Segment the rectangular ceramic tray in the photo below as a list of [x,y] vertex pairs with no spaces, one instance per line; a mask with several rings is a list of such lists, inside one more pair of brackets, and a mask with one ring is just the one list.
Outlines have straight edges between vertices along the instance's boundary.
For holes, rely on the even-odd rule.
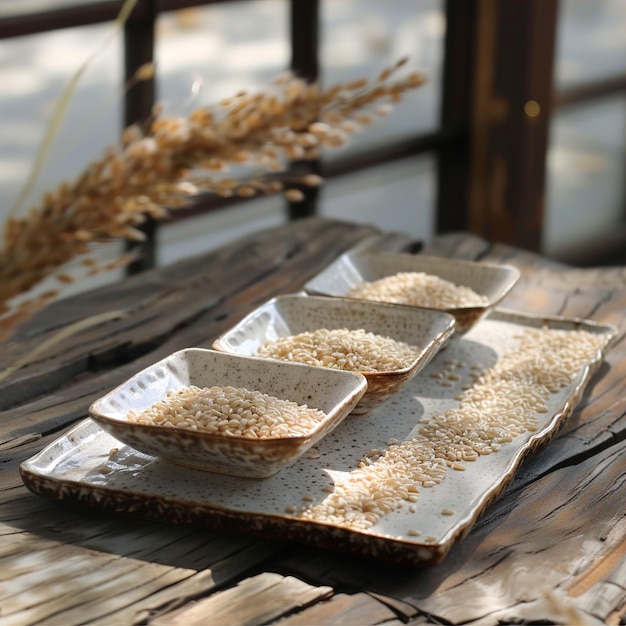
[[[400,393],[365,416],[350,417],[295,464],[266,479],[237,478],[174,466],[122,445],[88,418],[19,467],[25,484],[33,492],[59,500],[76,502],[96,509],[178,523],[188,523],[304,542],[317,546],[410,565],[435,565],[471,528],[480,514],[500,493],[513,476],[524,456],[549,439],[572,411],[617,333],[614,327],[585,320],[534,316],[498,309],[465,335],[454,338]],[[598,353],[584,363],[570,384],[550,396],[546,412],[537,412],[538,428],[533,432],[526,432],[503,444],[498,451],[463,464],[464,471],[448,470],[440,483],[425,489],[420,484],[417,502],[408,504],[401,499],[369,529],[356,529],[352,524],[302,519],[297,510],[324,502],[335,483],[340,483],[357,471],[360,460],[374,449],[384,450],[398,441],[410,439],[418,433],[421,418],[456,407],[464,384],[466,389],[476,368],[491,369],[517,342],[523,329],[544,327],[567,330],[585,330],[601,337]],[[455,362],[457,374],[443,386],[436,374],[450,367]]]

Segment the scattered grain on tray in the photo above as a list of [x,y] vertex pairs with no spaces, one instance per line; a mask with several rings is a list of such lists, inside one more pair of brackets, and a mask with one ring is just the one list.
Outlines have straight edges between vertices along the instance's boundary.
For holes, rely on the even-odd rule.
[[416,537],[421,535],[421,532],[418,530],[414,529],[410,529],[407,531],[407,535],[410,536]]
[[[375,461],[364,457],[357,469],[337,475],[332,493],[319,502],[301,512],[302,517],[361,530],[369,529],[382,517],[406,503],[410,506],[417,501],[420,489],[435,487],[444,480],[449,469],[466,470],[460,462],[475,462],[482,456],[496,452],[502,444],[508,443],[523,433],[537,430],[537,413],[546,407],[551,395],[572,382],[585,363],[593,360],[605,340],[602,336],[584,331],[571,331],[543,328],[526,330],[519,338],[516,345],[503,354],[493,367],[481,374],[453,408],[424,418],[419,435],[383,450]],[[435,537],[427,537],[424,541],[436,541]]]
[[258,348],[259,356],[344,370],[374,372],[386,372],[407,368],[419,357],[420,349],[404,342],[360,329],[352,330],[344,329],[318,329],[284,337],[268,342]]
[[[462,382],[462,378],[461,374],[457,373],[460,368],[465,366],[460,364],[460,362],[454,359],[447,359],[443,362],[443,366],[440,370],[430,373],[430,376],[436,380],[441,387],[451,387],[461,383]],[[464,387],[468,388],[467,384],[462,386],[462,389]]]
[[228,386],[224,387],[199,387],[193,385],[170,391],[162,400],[139,412],[132,410],[128,413],[129,421],[150,425],[181,428],[218,434],[264,439],[264,438],[297,436],[307,434],[324,419],[325,415],[322,411],[269,395],[258,391]]
[[455,514],[455,513],[453,510],[449,509],[446,508],[441,511],[441,515],[447,516],[451,516]]
[[436,308],[449,308],[479,306],[484,306],[488,304],[488,298],[477,293],[468,286],[460,285],[433,275],[422,272],[401,272],[370,282],[365,282],[353,288],[349,293],[349,297],[378,301]]

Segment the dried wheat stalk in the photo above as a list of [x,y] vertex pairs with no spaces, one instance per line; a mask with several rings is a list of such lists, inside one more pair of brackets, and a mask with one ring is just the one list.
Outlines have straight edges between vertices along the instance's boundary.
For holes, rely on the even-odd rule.
[[[423,76],[414,72],[398,79],[396,72],[406,61],[402,59],[371,82],[364,79],[323,90],[290,75],[278,80],[271,90],[255,94],[242,93],[215,106],[197,109],[187,118],[163,117],[158,107],[144,128],[133,126],[124,131],[120,146],[108,150],[71,183],[65,182],[42,198],[41,204],[22,217],[11,217],[6,224],[4,247],[0,252],[0,313],[3,317],[4,333],[57,295],[54,291],[26,300],[17,311],[10,302],[53,274],[62,283],[74,280],[73,275],[62,268],[79,259],[91,274],[127,262],[124,256],[103,267],[87,256],[93,244],[122,238],[140,241],[144,236],[137,226],[149,216],[158,220],[167,218],[168,211],[183,207],[190,196],[208,192],[224,196],[248,196],[280,192],[293,201],[303,197],[298,185],[319,185],[319,176],[307,175],[297,180],[289,179],[284,173],[288,160],[317,159],[321,149],[343,146],[351,134],[371,123],[375,116],[386,114],[390,106],[400,101],[405,93],[423,83]],[[244,175],[228,175],[227,171],[247,166]]]

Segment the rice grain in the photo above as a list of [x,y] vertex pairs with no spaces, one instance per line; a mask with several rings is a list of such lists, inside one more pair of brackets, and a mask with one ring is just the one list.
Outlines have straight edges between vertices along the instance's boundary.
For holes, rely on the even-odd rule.
[[365,282],[353,288],[349,293],[350,297],[376,301],[436,308],[453,308],[479,306],[484,306],[488,304],[488,297],[476,293],[471,287],[455,284],[449,281],[433,275],[422,272],[399,272],[399,273],[369,282]]
[[281,360],[299,362],[314,366],[321,366],[344,370],[367,372],[387,372],[407,368],[419,357],[420,351],[418,347],[361,329],[351,330],[345,329],[318,329],[280,338],[266,343],[258,349],[258,355]]
[[128,412],[128,420],[141,424],[182,428],[232,436],[263,439],[267,438],[305,435],[325,418],[325,414],[320,410],[245,388],[227,387],[199,387],[191,385],[180,389],[170,391],[162,400],[139,412],[132,410]]
[[[306,519],[325,521],[360,530],[368,530],[382,517],[395,510],[404,503],[414,506],[420,488],[434,488],[444,480],[449,469],[464,471],[466,467],[457,462],[479,462],[479,457],[497,452],[501,445],[505,445],[524,433],[537,431],[538,426],[537,413],[546,410],[550,396],[571,383],[586,363],[595,358],[604,341],[602,336],[584,331],[569,331],[544,328],[527,330],[519,336],[517,345],[503,354],[493,367],[481,374],[453,408],[423,418],[418,436],[381,450],[377,459],[365,456],[354,470],[337,480],[333,491],[325,499],[300,513]],[[424,541],[436,541],[431,536]]]

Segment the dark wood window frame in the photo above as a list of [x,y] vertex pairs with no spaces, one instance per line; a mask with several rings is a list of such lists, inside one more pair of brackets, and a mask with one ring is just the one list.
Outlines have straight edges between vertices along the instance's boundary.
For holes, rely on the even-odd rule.
[[[367,152],[324,163],[293,164],[295,168],[309,167],[330,179],[407,157],[429,153],[437,158],[437,196],[435,222],[437,231],[469,230],[489,239],[515,245],[540,251],[544,210],[545,164],[550,118],[553,110],[626,92],[626,79],[622,74],[556,92],[553,87],[553,63],[559,0],[443,0],[447,29],[445,38],[440,121],[439,127],[430,133],[418,134]],[[0,18],[0,40],[59,29],[90,25],[115,20],[123,0],[102,0]],[[141,65],[153,59],[155,23],[159,14],[184,8],[222,4],[231,0],[139,0],[124,28],[125,80],[129,79]],[[320,0],[288,0],[290,23],[291,70],[312,81],[319,75],[319,44]],[[124,126],[146,118],[150,113],[155,97],[155,80],[139,82],[125,93]],[[208,196],[197,201],[187,210],[177,213],[177,220],[241,203]],[[130,271],[140,271],[155,264],[156,223],[147,224],[148,243]],[[316,213],[317,190],[308,190],[304,203],[287,203],[286,214],[290,220]]]

